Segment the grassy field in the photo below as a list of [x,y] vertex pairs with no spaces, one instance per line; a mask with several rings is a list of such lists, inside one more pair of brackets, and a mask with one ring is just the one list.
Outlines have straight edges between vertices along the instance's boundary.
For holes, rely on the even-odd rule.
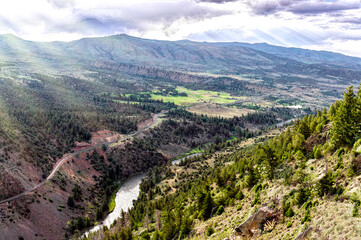
[[187,93],[188,96],[164,96],[152,93],[151,96],[152,99],[159,100],[163,99],[164,102],[173,102],[177,105],[184,106],[189,106],[196,103],[209,102],[217,103],[222,104],[227,104],[236,102],[237,100],[244,99],[244,97],[236,97],[232,96],[228,93],[212,91],[200,90],[192,90],[182,87],[178,87],[175,89],[179,92],[182,92]]

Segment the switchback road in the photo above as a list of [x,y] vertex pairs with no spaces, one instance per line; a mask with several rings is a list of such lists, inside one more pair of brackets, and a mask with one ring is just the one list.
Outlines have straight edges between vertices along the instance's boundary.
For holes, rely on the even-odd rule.
[[110,145],[121,141],[130,139],[130,138],[135,136],[142,132],[143,132],[156,125],[158,122],[159,117],[165,114],[165,112],[157,114],[156,113],[153,117],[153,121],[149,124],[143,128],[133,133],[126,135],[121,138],[114,141],[100,143],[74,152],[67,155],[61,159],[56,164],[48,177],[40,183],[29,189],[19,194],[6,199],[0,201],[0,205],[8,202],[13,201],[34,191],[40,187],[46,184],[49,180],[53,178],[56,173],[65,162],[73,157],[78,155],[81,153],[88,152],[95,149],[103,146],[104,145]]

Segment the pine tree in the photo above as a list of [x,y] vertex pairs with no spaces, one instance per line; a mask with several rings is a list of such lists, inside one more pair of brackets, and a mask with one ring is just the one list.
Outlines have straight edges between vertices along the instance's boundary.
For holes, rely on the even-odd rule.
[[357,96],[355,110],[355,141],[356,141],[361,138],[361,83],[359,87],[358,86],[358,91]]
[[344,94],[344,99],[340,106],[337,110],[336,114],[331,131],[331,140],[336,148],[343,145],[347,145],[352,146],[354,142],[355,138],[356,131],[355,124],[355,119],[356,101],[357,99],[353,91],[353,87],[352,84]]
[[302,134],[306,140],[310,135],[310,130],[309,125],[306,121],[306,119],[302,119],[304,120],[299,121],[298,128],[298,132]]

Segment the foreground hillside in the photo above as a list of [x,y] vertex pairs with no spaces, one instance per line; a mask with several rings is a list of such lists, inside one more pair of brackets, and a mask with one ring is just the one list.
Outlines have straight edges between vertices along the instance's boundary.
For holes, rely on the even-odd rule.
[[360,176],[361,142],[359,138],[361,113],[361,92],[354,93],[351,86],[344,95],[344,99],[333,104],[328,111],[324,110],[296,121],[294,125],[276,136],[277,130],[273,130],[258,138],[240,143],[230,142],[210,146],[206,152],[200,156],[182,161],[179,165],[155,168],[141,184],[141,193],[133,208],[121,218],[109,229],[104,229],[99,233],[88,238],[92,239],[245,239],[249,238],[266,239],[340,239],[358,239],[360,235]]

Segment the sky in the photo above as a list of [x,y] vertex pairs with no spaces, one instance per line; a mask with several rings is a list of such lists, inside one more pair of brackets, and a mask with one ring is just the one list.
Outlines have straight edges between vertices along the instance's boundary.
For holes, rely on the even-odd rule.
[[115,0],[13,0],[2,2],[0,9],[0,34],[10,33],[27,40],[42,41],[69,41],[87,37],[97,37],[124,33],[133,36],[145,38],[164,40],[178,40],[187,39],[197,41],[251,42],[249,43],[264,42],[274,45],[340,52],[348,55],[361,57],[361,0],[193,0],[133,0],[129,1]]

